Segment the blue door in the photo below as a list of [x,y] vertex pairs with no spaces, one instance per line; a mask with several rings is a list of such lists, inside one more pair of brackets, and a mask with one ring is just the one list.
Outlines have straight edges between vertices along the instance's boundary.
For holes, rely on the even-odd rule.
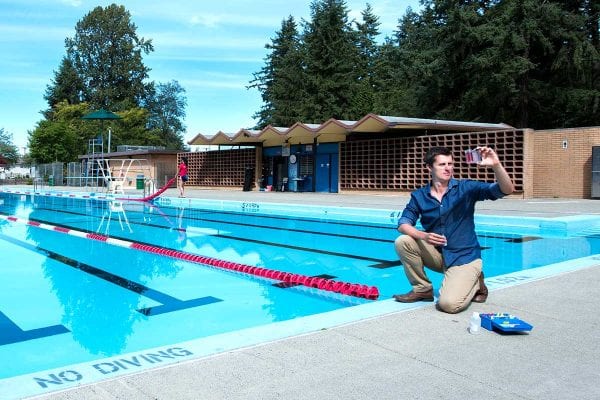
[[316,173],[315,192],[338,192],[338,165],[337,154],[316,154]]
[[339,166],[338,159],[338,155],[337,153],[335,154],[330,154],[330,180],[329,191],[332,193],[337,193],[338,191],[338,164]]

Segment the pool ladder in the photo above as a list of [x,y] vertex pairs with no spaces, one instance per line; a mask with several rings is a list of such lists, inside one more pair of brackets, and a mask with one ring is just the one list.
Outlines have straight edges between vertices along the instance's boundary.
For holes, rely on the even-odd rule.
[[155,180],[151,178],[145,178],[144,185],[143,193],[143,197],[146,197],[151,195],[155,193],[156,191],[156,187]]
[[38,192],[36,191],[41,190],[44,188],[44,182],[42,178],[37,177],[33,179],[33,182],[34,192]]

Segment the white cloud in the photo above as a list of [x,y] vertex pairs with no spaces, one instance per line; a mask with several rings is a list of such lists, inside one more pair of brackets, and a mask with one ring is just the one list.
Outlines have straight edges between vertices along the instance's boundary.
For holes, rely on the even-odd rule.
[[60,2],[69,6],[76,7],[78,7],[82,5],[82,1],[80,0],[61,0]]
[[195,15],[191,17],[189,21],[191,25],[198,25],[210,28],[216,27],[222,20],[222,18],[218,16],[209,14],[210,15]]
[[[279,4],[272,7],[263,5],[258,7],[256,3],[243,0],[230,0],[218,2],[196,2],[171,0],[166,8],[163,2],[143,2],[127,5],[137,24],[142,20],[150,20],[158,18],[166,25],[187,26],[200,26],[210,28],[226,27],[249,28],[279,28],[282,20],[291,14],[298,18],[308,13],[309,7],[305,1],[296,1],[296,5],[290,6]],[[282,14],[281,8],[285,8],[292,11]],[[293,0],[286,3],[294,3]]]

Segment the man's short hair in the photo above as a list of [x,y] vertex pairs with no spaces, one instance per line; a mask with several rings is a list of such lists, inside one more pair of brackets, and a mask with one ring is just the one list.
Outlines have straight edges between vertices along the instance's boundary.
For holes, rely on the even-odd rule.
[[436,157],[439,155],[450,156],[452,156],[451,150],[447,147],[437,146],[438,147],[433,147],[428,150],[425,156],[425,157],[424,161],[427,166],[432,167]]

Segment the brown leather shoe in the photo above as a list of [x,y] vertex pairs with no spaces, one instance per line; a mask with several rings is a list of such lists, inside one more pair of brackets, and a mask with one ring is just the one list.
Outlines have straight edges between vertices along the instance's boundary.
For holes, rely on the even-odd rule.
[[398,302],[407,303],[411,303],[419,301],[433,301],[434,299],[433,295],[433,291],[431,288],[429,291],[423,292],[415,292],[411,290],[410,292],[403,294],[393,295],[393,298]]
[[488,290],[484,282],[484,276],[483,271],[482,271],[479,277],[479,288],[478,290],[475,294],[472,300],[472,302],[480,303],[484,303],[487,299],[488,295]]

